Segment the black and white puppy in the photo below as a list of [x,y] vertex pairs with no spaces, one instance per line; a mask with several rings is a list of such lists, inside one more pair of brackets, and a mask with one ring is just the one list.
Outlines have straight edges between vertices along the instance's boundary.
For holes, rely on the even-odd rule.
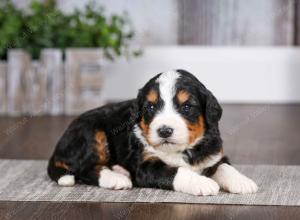
[[72,122],[59,141],[49,162],[48,171],[49,176],[63,186],[73,186],[75,182],[89,184],[111,189],[128,189],[134,187],[149,187],[173,190],[196,195],[215,195],[219,192],[220,186],[223,190],[233,193],[254,193],[258,189],[255,183],[231,166],[227,158],[223,155],[222,144],[218,124],[222,114],[222,109],[214,96],[196,77],[184,70],[175,70],[159,74],[153,78],[140,90],[137,98],[116,104],[107,105],[87,112],[81,115]]

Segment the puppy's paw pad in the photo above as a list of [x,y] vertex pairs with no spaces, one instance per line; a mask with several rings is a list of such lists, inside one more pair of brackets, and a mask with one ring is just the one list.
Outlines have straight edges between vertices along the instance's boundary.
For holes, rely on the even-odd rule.
[[58,185],[63,186],[74,186],[75,184],[75,179],[74,175],[63,175],[65,176],[61,176],[58,180]]
[[111,189],[119,190],[124,189],[128,189],[132,188],[132,183],[130,179],[126,176],[116,172],[112,171],[108,169],[105,169],[100,172],[99,185],[101,187]]
[[173,185],[175,190],[178,191],[186,193],[200,196],[217,195],[220,189],[218,184],[213,180],[204,176],[202,176],[186,168],[179,168],[177,173],[174,179]]

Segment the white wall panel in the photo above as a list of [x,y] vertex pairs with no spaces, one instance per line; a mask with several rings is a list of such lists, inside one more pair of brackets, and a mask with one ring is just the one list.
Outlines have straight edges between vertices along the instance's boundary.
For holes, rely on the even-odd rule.
[[167,47],[147,47],[142,57],[129,61],[123,60],[110,64],[106,64],[105,71],[106,81],[104,91],[106,99],[115,100],[131,98],[136,96],[138,89],[142,87],[144,83],[157,73],[171,69],[182,68],[194,73],[217,97],[221,102],[230,103],[250,103],[254,102],[269,103],[281,103],[300,102],[300,48],[282,47],[248,47],[244,48],[232,47],[206,47],[171,46]]

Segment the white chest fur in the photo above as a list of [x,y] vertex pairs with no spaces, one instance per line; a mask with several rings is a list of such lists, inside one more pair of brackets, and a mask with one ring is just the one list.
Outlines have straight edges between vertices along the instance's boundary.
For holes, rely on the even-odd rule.
[[[145,151],[150,154],[159,158],[167,164],[171,166],[178,167],[185,167],[197,172],[201,173],[204,168],[210,167],[217,163],[222,157],[221,153],[207,157],[206,159],[196,165],[192,166],[184,161],[182,153],[168,151],[168,152],[156,149],[148,144],[144,137],[143,137],[142,133],[140,129],[137,125],[135,125],[134,132],[136,136],[143,144],[145,148]],[[179,147],[178,150],[182,148],[183,147]],[[169,149],[171,148],[167,148],[165,150]]]
[[222,157],[221,153],[214,155],[208,157],[199,163],[192,166],[184,161],[182,153],[176,153],[164,152],[157,150],[150,146],[145,147],[146,152],[147,152],[154,156],[156,156],[166,163],[167,164],[171,166],[178,167],[185,167],[197,172],[202,172],[204,168],[210,167],[217,163]]

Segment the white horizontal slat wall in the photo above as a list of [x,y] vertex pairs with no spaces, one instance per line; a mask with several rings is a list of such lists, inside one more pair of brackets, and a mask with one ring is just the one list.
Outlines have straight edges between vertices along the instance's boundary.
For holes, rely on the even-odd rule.
[[147,47],[142,57],[130,61],[122,60],[112,63],[107,63],[104,70],[106,81],[104,91],[106,99],[117,100],[135,97],[138,89],[142,87],[144,83],[156,74],[163,71],[180,68],[190,71],[196,75],[217,97],[221,102],[226,103],[291,103],[300,102],[300,48],[284,47],[249,47],[245,48],[237,47],[205,47],[183,46],[161,46],[159,47]]

